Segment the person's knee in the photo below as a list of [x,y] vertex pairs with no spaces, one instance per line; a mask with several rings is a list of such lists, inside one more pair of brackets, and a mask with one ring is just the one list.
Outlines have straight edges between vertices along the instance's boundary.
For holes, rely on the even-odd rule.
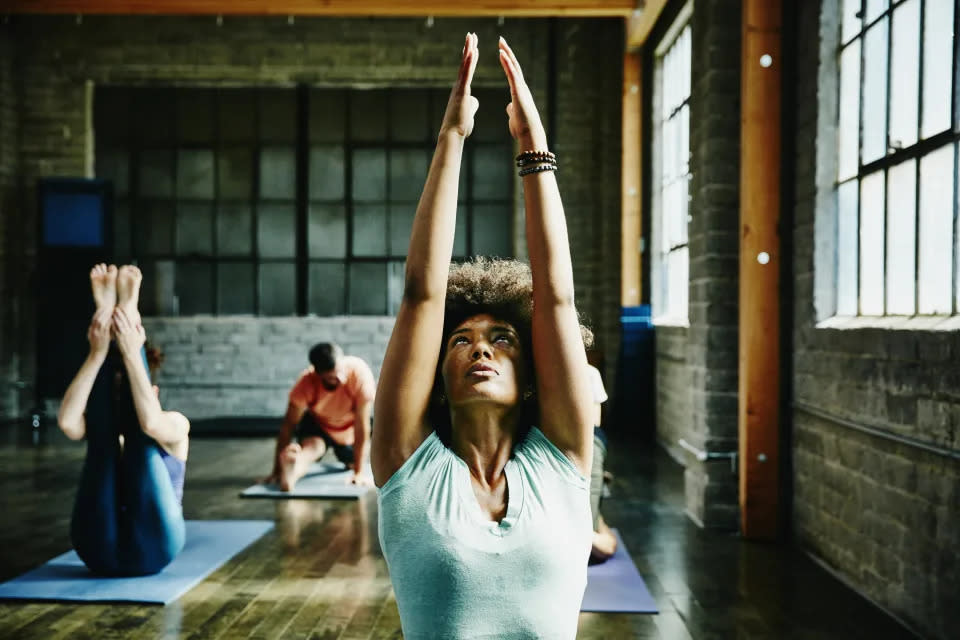
[[180,513],[170,513],[162,522],[154,524],[147,529],[141,530],[139,535],[130,541],[131,552],[129,560],[122,569],[129,576],[157,574],[171,563],[183,549],[186,539],[185,523]]
[[342,463],[349,466],[355,463],[355,457],[354,448],[351,446],[346,446],[343,445],[335,447],[334,452],[338,460]]

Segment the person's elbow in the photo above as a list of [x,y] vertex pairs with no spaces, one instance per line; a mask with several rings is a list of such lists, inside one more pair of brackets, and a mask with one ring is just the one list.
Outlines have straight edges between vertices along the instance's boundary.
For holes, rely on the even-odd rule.
[[58,416],[57,424],[61,431],[65,434],[68,439],[75,441],[81,440],[85,434],[85,426],[82,421],[74,421],[66,419],[62,416]]
[[157,442],[172,443],[178,442],[186,438],[189,433],[189,422],[184,416],[172,412],[167,414],[166,412],[148,421],[143,426],[142,431],[149,437]]

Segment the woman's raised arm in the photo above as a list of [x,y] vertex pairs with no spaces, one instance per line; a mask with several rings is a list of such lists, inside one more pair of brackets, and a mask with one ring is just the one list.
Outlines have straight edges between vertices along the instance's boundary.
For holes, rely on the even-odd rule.
[[[532,339],[542,430],[547,437],[573,460],[584,475],[589,475],[592,451],[592,401],[584,346],[574,302],[574,283],[565,216],[553,170],[528,172],[523,178],[526,219],[526,234],[533,281]],[[511,88],[511,102],[507,108],[511,135],[518,141],[522,151],[548,152],[546,135],[531,93],[525,81],[517,59],[505,40],[501,37],[499,57]],[[530,169],[549,168],[551,161],[534,158]]]
[[478,103],[469,90],[477,62],[477,38],[475,34],[467,34],[457,81],[451,93],[438,138],[438,142],[414,219],[407,258],[404,294],[383,362],[376,395],[371,451],[371,463],[376,485],[381,487],[402,465],[430,433],[426,418],[437,362],[441,348],[447,277],[453,249],[459,176],[464,142],[471,132]]

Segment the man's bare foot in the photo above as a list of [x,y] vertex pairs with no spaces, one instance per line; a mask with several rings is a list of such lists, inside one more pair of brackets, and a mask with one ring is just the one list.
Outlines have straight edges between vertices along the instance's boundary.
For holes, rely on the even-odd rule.
[[117,288],[116,290],[118,270],[115,265],[107,265],[102,263],[96,265],[91,269],[90,274],[92,292],[96,307],[98,310],[107,308],[111,309],[116,305],[117,295]]
[[138,310],[138,302],[142,275],[140,271],[136,266],[130,265],[123,265],[118,272],[116,283],[117,298],[116,303],[127,315],[135,325],[139,325],[141,321],[141,317]]
[[302,449],[298,443],[291,443],[281,451],[279,456],[280,460],[280,478],[279,483],[281,490],[288,492],[292,490],[299,478],[297,474],[297,465]]

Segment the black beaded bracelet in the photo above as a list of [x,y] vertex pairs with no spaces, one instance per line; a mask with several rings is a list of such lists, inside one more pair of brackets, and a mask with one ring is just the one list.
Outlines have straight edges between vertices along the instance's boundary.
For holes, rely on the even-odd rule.
[[525,168],[521,169],[517,174],[522,177],[526,175],[548,171],[557,171],[559,167],[555,164],[538,164],[540,165]]
[[516,155],[516,162],[518,167],[522,167],[531,164],[547,162],[554,164],[557,164],[557,158],[555,154],[549,151],[526,151]]

